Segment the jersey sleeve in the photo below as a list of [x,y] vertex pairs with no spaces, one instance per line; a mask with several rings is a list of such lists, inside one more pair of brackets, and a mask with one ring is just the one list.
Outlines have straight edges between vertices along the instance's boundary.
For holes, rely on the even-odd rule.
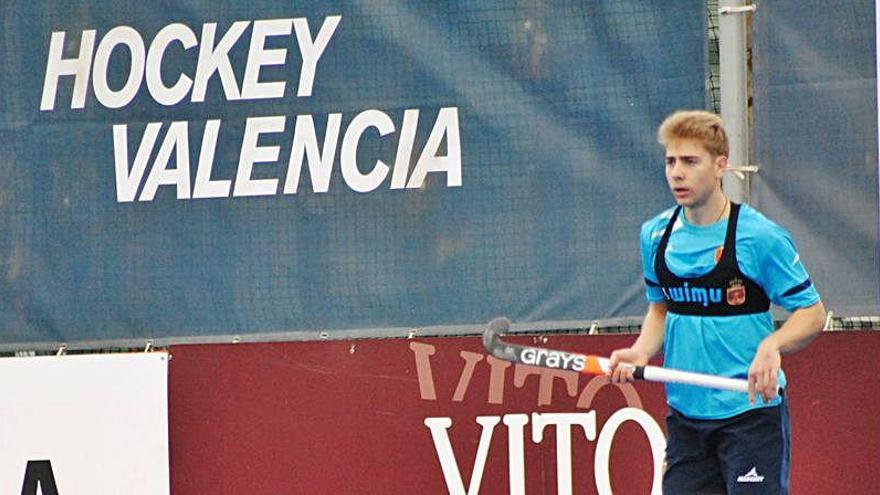
[[643,274],[647,300],[652,303],[664,301],[665,299],[659,284],[659,281],[654,269],[654,255],[659,245],[662,229],[659,236],[654,234],[657,232],[657,222],[651,221],[642,225],[640,236],[640,248]]
[[790,311],[810,306],[819,302],[820,298],[801,260],[795,245],[789,234],[779,226],[773,225],[761,238],[759,256],[760,262],[758,283],[763,287],[772,302]]

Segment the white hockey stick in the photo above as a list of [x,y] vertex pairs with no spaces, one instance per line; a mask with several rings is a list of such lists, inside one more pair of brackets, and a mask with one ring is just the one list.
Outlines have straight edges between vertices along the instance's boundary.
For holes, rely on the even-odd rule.
[[[505,333],[510,329],[510,321],[506,318],[501,317],[491,320],[483,335],[483,344],[486,350],[496,358],[515,363],[547,368],[572,371],[584,374],[597,375],[606,375],[610,373],[610,360],[603,357],[508,343],[500,339],[500,334]],[[647,381],[686,384],[702,387],[748,393],[748,380],[730,378],[713,375],[683,371],[650,365],[638,366],[623,363],[619,365],[632,368],[634,378]]]

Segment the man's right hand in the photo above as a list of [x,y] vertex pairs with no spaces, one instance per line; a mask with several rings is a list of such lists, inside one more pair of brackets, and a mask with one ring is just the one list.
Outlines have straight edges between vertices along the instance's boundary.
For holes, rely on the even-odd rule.
[[610,357],[610,366],[611,372],[609,376],[611,383],[626,383],[634,381],[633,372],[633,367],[646,365],[650,357],[647,354],[631,347],[617,350],[612,353]]
[[[633,366],[645,366],[651,357],[661,350],[664,341],[665,327],[665,321],[667,310],[664,302],[651,302],[649,306],[639,336],[631,347],[615,350],[610,357],[610,370],[609,378],[612,383],[625,383],[634,381],[633,372]],[[620,366],[625,363],[631,366]]]

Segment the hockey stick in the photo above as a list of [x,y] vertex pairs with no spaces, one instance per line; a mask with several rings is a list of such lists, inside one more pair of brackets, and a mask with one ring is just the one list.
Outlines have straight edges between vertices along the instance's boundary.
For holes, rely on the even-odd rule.
[[[529,346],[512,344],[502,340],[499,334],[507,332],[511,325],[507,318],[500,317],[492,320],[483,333],[483,344],[488,353],[499,359],[519,364],[561,370],[565,370],[592,375],[606,375],[610,373],[610,360],[602,357]],[[712,375],[683,371],[648,365],[644,366],[636,366],[621,362],[620,366],[632,368],[634,378],[642,380],[667,383],[676,383],[748,393],[748,380],[728,378]]]

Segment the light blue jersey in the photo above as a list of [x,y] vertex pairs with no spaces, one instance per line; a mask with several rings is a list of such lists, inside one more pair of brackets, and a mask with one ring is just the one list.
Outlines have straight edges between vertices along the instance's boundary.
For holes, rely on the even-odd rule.
[[[758,346],[774,329],[771,313],[765,312],[731,316],[698,316],[667,312],[664,345],[664,365],[671,368],[735,378],[745,378]],[[819,295],[813,286],[788,233],[750,206],[742,204],[736,230],[736,260],[739,270],[762,288],[772,303],[791,311],[819,303]],[[665,263],[673,274],[683,279],[703,276],[715,267],[725,241],[728,219],[704,226],[689,224],[682,212],[677,218],[666,249]],[[731,417],[753,408],[777,405],[780,399],[764,404],[758,396],[756,405],[749,404],[747,394],[668,383],[666,387],[668,405],[686,416],[695,419],[721,419]],[[644,224],[641,230],[640,244],[647,299],[651,302],[664,302],[665,298],[655,271],[655,259],[661,239],[673,213],[672,207]],[[784,388],[787,380],[781,370],[778,379]]]

